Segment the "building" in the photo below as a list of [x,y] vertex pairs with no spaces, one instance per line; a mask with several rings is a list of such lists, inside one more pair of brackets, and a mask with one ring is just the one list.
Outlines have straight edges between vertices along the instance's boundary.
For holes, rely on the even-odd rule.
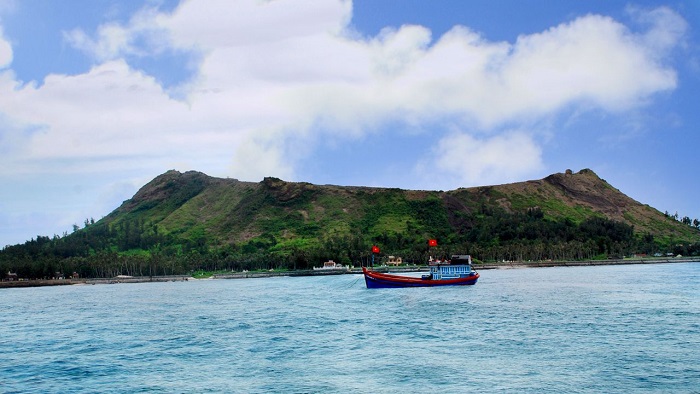
[[314,270],[331,269],[347,269],[351,268],[347,265],[344,265],[337,263],[332,260],[331,260],[324,262],[324,263],[323,267],[313,267]]

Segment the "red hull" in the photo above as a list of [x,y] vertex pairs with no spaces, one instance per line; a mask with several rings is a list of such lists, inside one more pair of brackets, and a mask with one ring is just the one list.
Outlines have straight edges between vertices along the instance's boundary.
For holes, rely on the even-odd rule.
[[428,287],[443,286],[466,285],[472,285],[476,283],[479,277],[478,273],[467,277],[461,278],[438,280],[424,279],[420,278],[381,273],[369,270],[363,266],[363,273],[365,278],[366,284],[368,288],[386,288],[409,287]]

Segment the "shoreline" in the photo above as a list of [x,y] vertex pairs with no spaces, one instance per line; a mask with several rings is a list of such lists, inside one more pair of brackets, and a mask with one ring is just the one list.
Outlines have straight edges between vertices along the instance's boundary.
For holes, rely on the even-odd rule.
[[[355,274],[362,274],[362,268],[345,269],[277,271],[233,272],[229,274],[213,274],[210,278],[197,279],[187,275],[157,276],[151,277],[126,277],[83,279],[22,280],[14,281],[0,281],[0,288],[20,288],[54,286],[133,283],[193,281],[200,280],[237,279],[306,276],[317,276]],[[618,265],[653,264],[666,264],[700,262],[700,257],[676,257],[671,258],[618,259],[604,260],[562,261],[535,261],[529,262],[517,261],[481,264],[472,264],[476,270],[507,269],[567,267]],[[428,270],[428,266],[398,267],[379,266],[372,269],[379,272],[422,272]]]
[[86,279],[44,279],[28,280],[6,281],[0,282],[0,288],[21,288],[36,287],[59,286],[82,285],[108,284],[131,283],[164,282],[174,282],[179,281],[198,280],[188,275],[175,275],[171,276],[137,277],[94,278]]
[[685,263],[694,262],[700,262],[700,257],[673,257],[669,258],[646,258],[624,259],[594,260],[584,260],[578,261],[574,260],[566,261],[537,261],[527,262],[517,261],[497,263],[482,264],[478,265],[474,264],[474,268],[487,269],[533,268],[556,267],[600,266],[611,265],[659,264]]

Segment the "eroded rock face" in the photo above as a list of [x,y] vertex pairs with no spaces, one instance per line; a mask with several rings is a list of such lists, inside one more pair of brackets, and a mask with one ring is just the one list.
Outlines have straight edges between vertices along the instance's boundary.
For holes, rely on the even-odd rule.
[[584,205],[595,211],[602,213],[610,219],[619,220],[624,220],[623,216],[630,206],[640,204],[617,190],[596,175],[592,170],[585,169],[576,174],[568,173],[562,174],[553,174],[543,179],[543,181],[553,186],[562,192],[562,200],[574,204]]
[[315,190],[316,186],[308,183],[298,182],[287,182],[277,178],[271,177],[265,177],[262,182],[269,192],[280,202],[287,202],[300,197],[306,191],[311,191]]
[[126,201],[122,208],[127,209],[135,209],[145,204],[149,205],[156,204],[169,199],[176,198],[182,203],[195,196],[211,183],[212,178],[203,173],[194,171],[190,171],[183,173],[174,170],[170,170],[154,179],[139,190],[132,199]]

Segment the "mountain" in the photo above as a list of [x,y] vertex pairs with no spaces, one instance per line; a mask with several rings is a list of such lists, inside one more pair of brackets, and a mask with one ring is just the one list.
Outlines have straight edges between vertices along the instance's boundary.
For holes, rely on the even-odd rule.
[[700,233],[695,229],[670,218],[650,206],[639,203],[619,191],[588,169],[576,173],[568,172],[553,174],[543,179],[502,185],[465,188],[445,192],[323,185],[300,182],[288,182],[275,178],[266,178],[259,183],[209,177],[203,173],[168,171],[147,184],[105,219],[104,223],[114,223],[135,218],[158,226],[163,232],[191,239],[205,236],[210,247],[245,242],[257,239],[264,243],[274,238],[275,243],[298,243],[300,239],[317,240],[329,235],[347,235],[361,233],[370,237],[390,236],[394,234],[415,235],[423,239],[438,237],[450,242],[480,226],[479,220],[496,211],[507,215],[526,214],[535,210],[540,211],[543,219],[557,221],[568,220],[577,224],[591,218],[603,218],[633,226],[635,233],[653,235],[663,246],[673,242],[695,242],[700,240]]
[[[258,183],[211,177],[199,172],[168,171],[143,186],[134,196],[101,220],[62,238],[39,237],[23,245],[7,248],[0,253],[0,268],[6,270],[27,263],[46,273],[57,261],[63,267],[72,267],[87,276],[106,276],[116,273],[173,273],[209,269],[309,268],[329,259],[355,264],[368,258],[370,245],[378,245],[384,253],[402,256],[405,261],[421,262],[430,254],[469,253],[483,261],[606,258],[634,253],[693,254],[700,252],[700,230],[628,197],[589,170],[585,169],[575,174],[569,170],[537,180],[500,185],[465,188],[449,191],[404,190],[395,188],[319,185],[268,178]],[[437,239],[439,247],[427,249],[427,239]]]
[[697,241],[700,234],[697,229],[678,222],[648,205],[642,204],[627,196],[599,177],[591,169],[584,169],[577,173],[572,173],[569,169],[564,173],[553,174],[543,179],[503,185],[471,188],[446,193],[450,195],[465,193],[464,199],[471,199],[477,195],[486,195],[485,201],[501,206],[508,211],[522,212],[533,207],[539,207],[549,218],[560,219],[566,218],[579,222],[591,217],[602,217],[627,224],[634,227],[635,232],[651,234],[660,239],[663,244],[679,241]]

